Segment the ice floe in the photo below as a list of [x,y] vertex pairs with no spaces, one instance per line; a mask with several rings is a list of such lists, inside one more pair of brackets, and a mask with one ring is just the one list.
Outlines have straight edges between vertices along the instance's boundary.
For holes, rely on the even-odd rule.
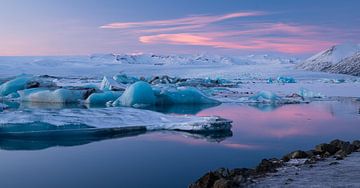
[[[145,126],[147,130],[153,131],[158,130],[176,130],[194,132],[226,131],[231,129],[231,121],[216,116],[202,117],[183,115],[169,115],[151,111],[125,107],[113,107],[109,108],[99,108],[83,109],[79,108],[57,109],[38,109],[34,110],[28,109],[0,113],[0,130],[5,127],[34,124],[35,123],[46,125],[47,128],[49,125],[61,127],[66,126],[85,126],[93,128],[111,128],[118,127],[141,126]],[[31,131],[31,125],[29,131]]]

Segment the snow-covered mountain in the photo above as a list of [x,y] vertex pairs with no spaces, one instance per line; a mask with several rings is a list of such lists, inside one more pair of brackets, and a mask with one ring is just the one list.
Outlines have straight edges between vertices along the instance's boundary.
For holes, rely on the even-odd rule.
[[360,51],[353,55],[342,60],[338,63],[331,67],[328,71],[332,73],[349,74],[349,75],[360,76]]
[[267,55],[259,55],[237,56],[231,56],[209,55],[167,55],[145,54],[123,54],[119,55],[111,54],[96,54],[90,56],[91,62],[102,63],[110,63],[133,64],[137,64],[160,65],[170,65],[174,64],[181,65],[212,65],[216,64],[231,65],[237,65],[270,64],[290,64],[295,63],[299,61],[298,59],[294,59],[278,57]]
[[359,75],[360,73],[357,69],[360,65],[359,64],[358,56],[360,52],[360,44],[343,44],[334,46],[315,55],[309,58],[303,62],[298,65],[297,64],[297,68],[313,71],[321,71],[334,73],[338,73],[355,75]]

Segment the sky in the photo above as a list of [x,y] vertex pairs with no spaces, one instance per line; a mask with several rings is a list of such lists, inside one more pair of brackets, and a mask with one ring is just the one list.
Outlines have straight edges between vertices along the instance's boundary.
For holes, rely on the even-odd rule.
[[137,53],[182,54],[204,53],[221,54],[280,54],[292,56],[307,56],[325,49],[333,45],[343,43],[360,43],[360,1],[355,0],[210,0],[57,0],[0,0],[0,56],[52,55],[87,55],[97,53]]

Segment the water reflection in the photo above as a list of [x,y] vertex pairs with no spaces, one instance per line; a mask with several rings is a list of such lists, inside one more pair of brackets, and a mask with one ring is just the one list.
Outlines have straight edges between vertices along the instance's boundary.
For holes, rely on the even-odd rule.
[[[0,149],[5,150],[40,150],[58,146],[65,147],[69,147],[78,146],[100,141],[112,139],[118,139],[130,137],[137,136],[147,133],[145,126],[144,128],[135,129],[130,131],[125,131],[113,129],[90,129],[64,130],[51,131],[29,132],[22,132],[0,133]],[[232,131],[223,131],[204,133],[196,133],[181,131],[159,131],[169,135],[176,136],[180,135],[187,139],[198,140],[204,140],[207,142],[221,142],[227,138],[232,136]]]

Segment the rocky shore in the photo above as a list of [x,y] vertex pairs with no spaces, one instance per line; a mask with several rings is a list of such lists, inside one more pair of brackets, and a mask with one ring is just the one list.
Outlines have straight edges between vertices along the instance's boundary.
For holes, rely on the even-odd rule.
[[[286,167],[307,165],[312,168],[316,164],[328,159],[334,160],[329,165],[335,165],[339,163],[335,161],[346,159],[345,158],[353,152],[360,152],[360,140],[356,140],[351,143],[337,139],[327,143],[323,143],[315,146],[315,148],[307,151],[303,151],[299,150],[291,152],[282,157],[282,159],[273,158],[269,159],[263,159],[254,169],[242,168],[229,169],[223,168],[213,171],[207,173],[188,187],[191,188],[225,188],[248,187],[257,187],[257,182],[262,179],[275,173],[280,169]],[[263,182],[260,187],[267,186]],[[290,182],[293,179],[289,179]]]

